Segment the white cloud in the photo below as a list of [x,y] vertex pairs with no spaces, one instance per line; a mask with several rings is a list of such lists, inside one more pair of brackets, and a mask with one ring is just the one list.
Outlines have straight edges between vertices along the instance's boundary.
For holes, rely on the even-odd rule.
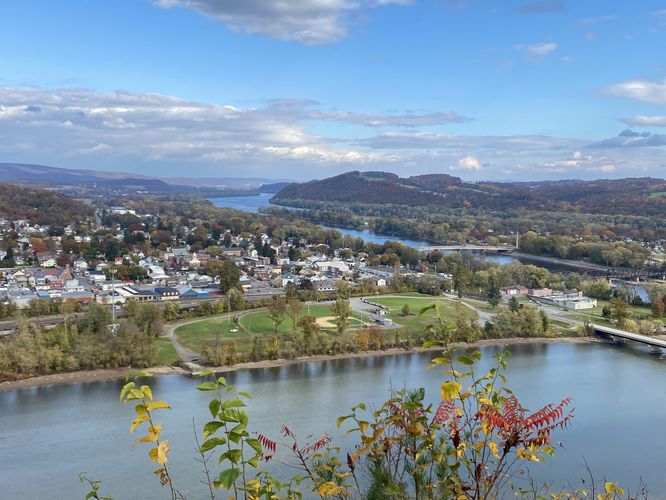
[[632,127],[666,127],[666,116],[647,116],[639,115],[631,118],[620,119],[620,121]]
[[330,43],[344,38],[347,33],[347,26],[350,15],[363,9],[392,4],[399,5],[411,5],[414,0],[231,0],[153,0],[154,4],[165,9],[178,7],[190,9],[211,17],[227,25],[230,29],[313,45]]
[[[206,175],[234,177],[251,175],[302,178],[322,177],[353,169],[389,170],[407,175],[441,171],[443,166],[451,166],[467,179],[499,179],[510,171],[513,178],[523,180],[564,177],[650,174],[662,177],[666,166],[666,151],[658,146],[666,143],[666,135],[625,131],[620,136],[593,144],[585,140],[536,135],[470,135],[435,132],[426,128],[450,121],[459,122],[458,115],[453,112],[377,114],[323,110],[321,105],[305,99],[267,100],[259,107],[244,107],[197,102],[170,96],[119,91],[103,93],[82,89],[0,88],[0,157],[19,162],[121,170],[131,167],[138,172],[155,175],[196,176]],[[327,122],[326,129],[332,129],[331,123],[341,121],[362,124],[372,130],[380,127],[389,129],[368,137],[366,132],[347,131],[344,137],[324,137],[314,132],[313,120]]]
[[641,79],[622,82],[609,86],[605,89],[606,93],[645,102],[657,104],[666,104],[666,79],[655,82],[647,80],[639,80]]
[[551,42],[541,42],[543,43],[529,44],[518,44],[514,45],[514,49],[523,51],[528,58],[534,59],[538,59],[547,55],[555,51],[558,47],[557,43]]
[[449,167],[453,170],[481,170],[482,166],[479,160],[475,156],[469,155],[462,158],[458,161],[457,167]]

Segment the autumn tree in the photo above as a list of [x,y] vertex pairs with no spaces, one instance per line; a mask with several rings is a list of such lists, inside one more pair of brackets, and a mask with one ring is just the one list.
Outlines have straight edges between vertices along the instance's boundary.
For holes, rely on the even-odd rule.
[[300,318],[304,308],[304,304],[296,298],[292,298],[287,301],[287,314],[292,321],[292,331],[295,332]]
[[287,313],[287,304],[284,298],[278,297],[273,297],[273,300],[269,303],[267,307],[268,311],[268,316],[274,324],[274,334],[277,335],[279,327],[284,320]]

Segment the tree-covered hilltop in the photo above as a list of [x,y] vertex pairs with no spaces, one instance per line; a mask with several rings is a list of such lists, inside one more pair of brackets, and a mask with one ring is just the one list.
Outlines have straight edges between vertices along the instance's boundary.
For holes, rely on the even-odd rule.
[[394,174],[382,172],[362,172],[354,171],[326,179],[290,185],[279,192],[271,201],[278,204],[309,207],[314,202],[335,202],[439,207],[450,209],[461,209],[470,208],[493,211],[512,209],[618,215],[659,215],[666,211],[666,181],[662,179],[643,178],[585,181],[528,182],[514,183],[485,182],[471,183],[446,174],[433,174],[402,178]]
[[53,224],[68,225],[91,217],[94,211],[93,207],[82,202],[56,192],[42,189],[32,189],[8,184],[0,183],[0,218],[12,220],[26,219],[32,224],[49,225]]

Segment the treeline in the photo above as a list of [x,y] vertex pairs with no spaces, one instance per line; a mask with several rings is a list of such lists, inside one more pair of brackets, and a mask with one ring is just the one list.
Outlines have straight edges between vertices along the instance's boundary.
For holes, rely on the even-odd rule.
[[531,211],[568,212],[615,215],[659,215],[666,209],[666,200],[659,194],[666,191],[666,180],[642,178],[609,180],[514,183],[494,183],[490,182],[466,183],[457,178],[446,175],[432,175],[403,178],[385,172],[361,172],[355,171],[321,180],[289,185],[272,199],[279,204],[302,203],[312,201],[377,204],[389,203],[408,206],[455,209],[477,207],[485,211],[504,211],[508,208]]
[[125,309],[125,318],[118,321],[117,326],[113,327],[110,308],[92,303],[84,318],[70,320],[49,330],[28,322],[25,318],[18,317],[18,332],[0,339],[0,380],[13,380],[39,375],[80,370],[90,370],[102,368],[133,367],[141,368],[153,365],[157,354],[155,340],[161,332],[163,318],[161,309],[155,304],[129,303]]
[[636,242],[623,243],[623,242],[584,241],[559,235],[540,236],[533,232],[528,232],[520,237],[519,244],[520,250],[536,255],[544,255],[575,260],[588,260],[594,263],[615,267],[623,267],[642,268],[646,266],[651,253],[649,249],[645,248]]
[[67,196],[48,190],[26,188],[8,184],[0,183],[0,218],[5,218],[9,220],[28,220],[31,224],[48,225],[54,224],[67,225],[89,218],[94,214],[92,207]]

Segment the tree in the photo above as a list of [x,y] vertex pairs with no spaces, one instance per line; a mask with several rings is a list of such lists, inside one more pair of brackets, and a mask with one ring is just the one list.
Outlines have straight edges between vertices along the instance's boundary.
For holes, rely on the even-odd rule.
[[267,305],[268,311],[268,315],[271,320],[274,324],[274,334],[277,335],[280,324],[283,322],[287,313],[287,305],[285,299],[280,297],[273,297],[273,300]]
[[651,301],[651,310],[654,317],[659,318],[663,317],[665,312],[666,308],[664,301],[662,297],[655,296]]
[[349,322],[349,317],[351,313],[351,308],[349,300],[341,298],[337,298],[331,306],[331,310],[336,318],[337,322],[337,332],[340,337],[346,330],[348,326]]
[[518,301],[514,295],[508,302],[508,307],[509,311],[516,313],[522,306]]
[[624,328],[626,322],[630,317],[630,313],[629,308],[627,302],[621,299],[617,298],[612,298],[609,304],[611,312],[611,317],[616,321],[619,328]]
[[601,278],[592,282],[588,281],[582,283],[582,288],[585,295],[589,297],[594,298],[601,300],[606,300],[610,299],[611,294],[612,290],[610,285],[607,280]]
[[250,361],[259,361],[263,359],[264,353],[265,348],[263,338],[257,334],[252,337],[252,342],[249,354]]
[[408,303],[405,303],[402,308],[401,312],[402,316],[409,316],[410,312],[410,307]]
[[458,292],[458,296],[462,297],[469,288],[471,284],[472,280],[472,273],[468,267],[462,264],[458,264],[454,269],[453,274],[453,285],[454,289]]
[[302,335],[304,351],[307,351],[316,339],[320,332],[320,328],[316,317],[311,315],[307,315],[298,320],[298,325],[301,329],[303,336]]
[[292,332],[296,330],[300,317],[304,308],[304,304],[296,298],[292,298],[287,301],[287,314],[292,321]]
[[474,321],[467,318],[465,314],[466,307],[459,299],[455,304],[455,326],[456,330],[455,337],[455,341],[472,342],[478,338],[479,331],[478,327]]
[[131,300],[125,307],[125,314],[139,329],[155,338],[160,335],[163,324],[163,318],[162,309],[157,304],[133,302]]
[[220,288],[223,293],[227,293],[233,289],[240,289],[240,282],[241,272],[237,265],[231,261],[221,261],[221,264],[217,268],[219,279]]

